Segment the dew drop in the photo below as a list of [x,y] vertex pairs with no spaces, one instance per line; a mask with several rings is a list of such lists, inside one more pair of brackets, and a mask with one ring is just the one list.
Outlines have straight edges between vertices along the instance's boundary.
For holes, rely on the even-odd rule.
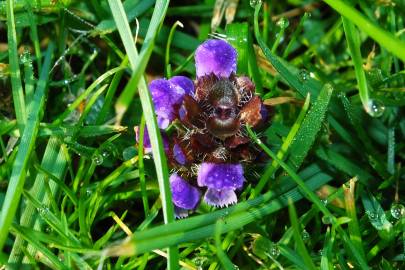
[[23,53],[20,56],[20,60],[22,64],[30,64],[32,63],[31,56],[29,50],[25,49]]
[[382,116],[385,110],[385,106],[384,105],[381,101],[374,99],[369,99],[366,106],[366,111],[370,116],[374,117],[378,117]]
[[405,214],[405,206],[401,204],[397,203],[393,203],[390,209],[390,210],[392,217],[396,218],[394,219],[399,219],[403,217]]
[[331,224],[332,222],[332,221],[331,217],[327,216],[323,216],[322,219],[322,223],[327,224]]
[[310,238],[311,238],[309,232],[304,229],[302,233],[302,238],[304,242],[309,242]]
[[93,194],[92,193],[91,189],[86,189],[86,196],[89,197]]
[[38,213],[42,216],[46,215],[49,211],[49,208],[46,206],[42,206],[38,208],[37,209]]
[[97,165],[101,165],[103,162],[103,156],[97,153],[95,153],[92,157],[92,161]]
[[103,151],[101,155],[102,155],[103,158],[106,158],[111,154],[107,151]]
[[253,8],[257,7],[256,6],[261,4],[261,0],[250,0],[250,6]]
[[283,17],[282,18],[278,20],[276,24],[282,29],[286,29],[289,25],[289,20]]
[[274,258],[278,257],[280,254],[280,250],[276,244],[273,244],[270,249],[270,255]]
[[366,213],[368,217],[372,222],[377,220],[378,218],[378,214],[374,212],[370,211],[366,211]]
[[305,69],[301,69],[299,73],[299,80],[302,82],[306,82],[310,77],[310,76],[309,72]]
[[326,206],[328,204],[328,200],[327,199],[323,199],[321,200],[322,204]]

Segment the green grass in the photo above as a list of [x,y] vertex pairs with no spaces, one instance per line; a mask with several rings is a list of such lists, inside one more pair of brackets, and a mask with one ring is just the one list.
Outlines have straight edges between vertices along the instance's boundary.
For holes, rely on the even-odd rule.
[[[4,265],[10,269],[210,269],[402,269],[405,265],[405,209],[404,205],[405,107],[405,4],[400,0],[380,1],[363,0],[331,1],[238,1],[232,23],[225,24],[232,14],[225,6],[236,1],[144,1],[128,0],[54,1],[0,0],[0,270]],[[273,103],[272,118],[261,131],[246,129],[251,140],[262,153],[262,160],[244,167],[246,181],[242,190],[238,191],[238,204],[217,210],[203,203],[189,218],[175,220],[169,184],[170,166],[167,161],[148,86],[153,78],[183,75],[195,79],[194,52],[198,45],[213,36],[226,38],[238,51],[238,72],[249,76],[255,83],[257,92],[268,104]],[[136,143],[134,127],[139,128],[141,139],[148,128],[153,153],[144,153],[143,140]],[[210,29],[214,14],[215,2],[225,8],[222,21],[213,33]],[[174,131],[176,123],[168,129]]]

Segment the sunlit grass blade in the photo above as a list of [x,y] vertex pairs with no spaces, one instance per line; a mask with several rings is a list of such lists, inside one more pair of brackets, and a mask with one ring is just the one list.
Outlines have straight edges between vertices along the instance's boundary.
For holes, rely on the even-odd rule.
[[25,176],[28,163],[31,154],[34,148],[39,127],[40,117],[45,103],[47,83],[54,45],[50,42],[48,48],[41,73],[34,96],[32,103],[32,109],[29,113],[28,120],[22,136],[19,149],[13,167],[12,173],[0,215],[0,250],[2,249],[7,236],[9,228],[13,219],[20,200],[21,195],[25,180]]
[[[26,109],[25,105],[23,89],[21,79],[21,74],[19,66],[19,59],[17,49],[17,39],[15,26],[14,11],[14,1],[10,0],[6,0],[7,26],[8,24],[7,31],[8,49],[10,70],[12,90],[13,100],[17,121],[21,133],[22,132],[27,119]],[[1,246],[1,240],[0,242],[0,248]]]
[[[151,143],[162,201],[163,214],[165,223],[169,223],[174,221],[174,210],[171,198],[171,193],[169,183],[168,167],[162,145],[162,140],[156,119],[150,94],[146,82],[143,77],[143,73],[145,69],[153,48],[156,35],[163,21],[168,5],[168,1],[157,1],[155,7],[149,27],[139,56],[131,36],[132,36],[128,23],[127,17],[120,1],[114,0],[109,0],[110,7],[117,25],[122,40],[129,55],[129,61],[133,69],[133,74],[130,82],[138,86],[143,111]],[[137,89],[135,88],[126,88],[117,100],[116,104],[117,118],[118,123],[126,111]],[[168,269],[177,269],[179,260],[177,247],[169,247],[168,252]]]
[[345,33],[346,39],[351,56],[353,63],[359,90],[359,95],[363,105],[363,109],[370,114],[372,114],[371,109],[369,93],[368,85],[367,84],[365,72],[363,68],[363,61],[360,50],[361,46],[360,38],[358,33],[355,27],[349,19],[342,17],[343,26]]
[[401,40],[396,37],[391,33],[385,30],[378,25],[371,21],[366,17],[354,8],[347,3],[341,0],[324,0],[326,3],[357,26],[372,38],[383,47],[392,53],[405,62],[405,42]]
[[[122,244],[105,249],[106,254],[110,256],[135,255],[143,253],[154,249],[161,248],[181,243],[203,239],[214,236],[216,223],[219,218],[223,219],[224,223],[222,228],[222,233],[224,233],[238,229],[250,223],[261,219],[266,216],[279,210],[288,205],[288,198],[297,201],[304,197],[298,188],[293,188],[288,191],[280,192],[276,192],[270,191],[251,200],[240,203],[234,206],[207,214],[201,215],[194,217],[159,226],[148,230],[137,232],[130,238],[125,240]],[[308,188],[315,190],[332,179],[329,177],[320,177],[322,178],[313,177],[305,182]]]

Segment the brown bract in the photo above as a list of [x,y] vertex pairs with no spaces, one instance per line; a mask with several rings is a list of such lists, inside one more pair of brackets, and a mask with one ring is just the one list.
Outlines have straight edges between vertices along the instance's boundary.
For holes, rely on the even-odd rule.
[[195,92],[194,96],[186,95],[179,112],[179,119],[185,131],[179,133],[179,143],[186,154],[188,163],[209,162],[219,163],[228,162],[253,161],[257,156],[258,152],[250,142],[250,140],[245,131],[246,125],[256,128],[262,124],[266,119],[265,109],[260,97],[255,95],[255,86],[249,78],[244,76],[238,77],[233,74],[228,78],[217,77],[216,75],[210,74],[198,78],[195,82]]

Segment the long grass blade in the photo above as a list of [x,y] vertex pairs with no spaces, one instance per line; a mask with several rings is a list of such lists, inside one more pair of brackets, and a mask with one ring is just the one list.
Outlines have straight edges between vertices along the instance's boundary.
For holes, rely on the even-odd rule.
[[39,128],[39,124],[41,115],[41,111],[44,106],[46,95],[47,84],[52,56],[54,47],[53,43],[50,43],[48,48],[41,73],[34,96],[32,103],[32,109],[29,113],[28,120],[22,136],[19,149],[13,167],[7,191],[0,216],[0,250],[2,249],[7,236],[12,221],[19,203],[25,180],[27,165],[31,154],[34,148]]

